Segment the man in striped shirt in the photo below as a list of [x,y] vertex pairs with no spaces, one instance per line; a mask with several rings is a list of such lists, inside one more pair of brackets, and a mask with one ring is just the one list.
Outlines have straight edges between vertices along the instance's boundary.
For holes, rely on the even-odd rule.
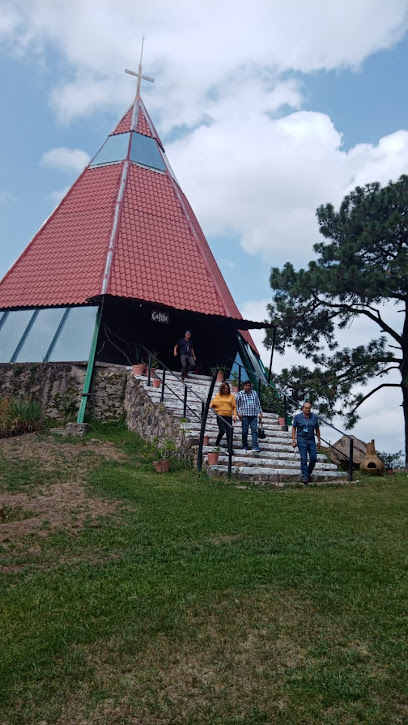
[[250,381],[244,382],[244,390],[238,393],[236,399],[238,416],[242,422],[242,442],[243,450],[248,450],[248,433],[249,427],[251,428],[252,446],[252,450],[258,452],[259,450],[257,430],[258,424],[257,418],[262,419],[262,411],[258,395],[256,391],[252,390],[252,385]]

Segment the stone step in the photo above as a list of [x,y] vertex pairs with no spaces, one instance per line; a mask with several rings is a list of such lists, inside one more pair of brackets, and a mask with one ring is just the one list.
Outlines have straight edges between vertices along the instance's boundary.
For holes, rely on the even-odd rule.
[[[255,468],[243,466],[234,466],[231,472],[234,478],[243,479],[256,484],[273,485],[277,483],[284,484],[291,484],[296,485],[301,483],[301,474],[300,470],[291,470],[279,468]],[[344,483],[347,476],[347,474],[337,471],[313,472],[311,483],[325,482],[336,483]],[[218,465],[208,466],[207,471],[210,476],[228,476],[228,467],[219,463]]]
[[[262,452],[258,453],[253,452],[246,455],[233,455],[231,463],[235,466],[243,466],[251,467],[297,469],[300,474],[300,459],[286,459],[278,457],[266,457]],[[337,465],[318,459],[315,469],[319,471],[323,470],[328,471],[337,470]],[[219,464],[223,464],[228,465],[228,456],[225,450],[225,453],[220,453],[219,458]],[[203,447],[204,456],[213,450],[209,447]]]
[[[240,446],[236,446],[234,450],[233,458],[248,458],[252,457],[256,459],[259,457],[269,460],[273,458],[282,461],[293,461],[298,463],[299,465],[300,459],[298,452],[294,455],[292,447],[290,451],[284,451],[271,449],[267,449],[262,445],[260,453],[254,452],[251,450],[244,452]],[[226,455],[226,446],[222,440],[221,445],[220,456]],[[327,462],[327,457],[323,454],[317,454],[317,460],[323,462]],[[208,453],[212,451],[214,446],[209,445],[207,446],[203,446],[203,452]],[[336,464],[329,464],[331,467],[336,468]]]

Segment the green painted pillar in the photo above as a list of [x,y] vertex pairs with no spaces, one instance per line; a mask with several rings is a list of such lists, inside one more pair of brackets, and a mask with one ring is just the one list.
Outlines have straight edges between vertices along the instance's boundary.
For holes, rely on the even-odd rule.
[[84,383],[80,405],[76,423],[83,423],[87,404],[90,393],[91,384],[95,360],[97,343],[101,319],[102,313],[102,307],[100,306],[97,313],[93,335]]

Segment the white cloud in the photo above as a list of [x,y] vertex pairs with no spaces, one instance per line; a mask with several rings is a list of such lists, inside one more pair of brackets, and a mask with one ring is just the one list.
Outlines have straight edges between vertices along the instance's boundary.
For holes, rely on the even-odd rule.
[[89,163],[90,159],[89,155],[84,151],[80,149],[72,149],[64,147],[56,147],[46,152],[44,152],[41,158],[41,164],[50,168],[55,168],[67,172],[81,172],[85,166]]
[[118,77],[122,68],[138,62],[138,38],[146,34],[146,69],[158,82],[152,100],[154,109],[160,114],[165,111],[168,120],[170,114],[174,123],[196,124],[202,119],[204,107],[212,92],[221,97],[232,86],[238,96],[241,80],[249,73],[253,78],[262,77],[266,85],[287,71],[309,72],[321,69],[356,67],[374,51],[390,47],[400,40],[407,28],[407,0],[344,0],[340,5],[326,0],[293,0],[289,3],[272,3],[268,0],[227,0],[221,4],[208,0],[168,2],[164,0],[152,0],[148,4],[133,0],[72,0],[68,3],[56,3],[51,0],[15,0],[6,7],[3,35],[18,53],[39,55],[54,47],[66,64],[66,72],[53,96],[53,102],[62,119],[72,117],[98,108],[116,105],[121,108],[129,101],[129,78]]
[[64,197],[68,192],[71,187],[67,186],[60,190],[55,190],[51,192],[50,192],[49,196],[52,201],[56,204],[60,204],[59,203]]
[[0,191],[0,204],[5,204],[9,202],[17,200],[16,199],[16,198],[12,193],[8,192],[4,192]]

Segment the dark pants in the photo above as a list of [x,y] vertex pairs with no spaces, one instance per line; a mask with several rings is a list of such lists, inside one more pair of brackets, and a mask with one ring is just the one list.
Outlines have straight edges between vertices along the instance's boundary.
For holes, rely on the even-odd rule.
[[242,415],[242,443],[244,448],[247,448],[248,444],[248,431],[250,426],[251,431],[252,443],[252,448],[258,448],[258,440],[257,431],[258,425],[257,420],[257,416],[248,416]]
[[[303,440],[299,438],[297,440],[297,445],[299,450],[301,461],[301,471],[302,479],[307,480],[311,475],[316,464],[317,458],[316,444],[314,440]],[[309,456],[309,464],[308,461],[308,454]]]
[[[225,432],[226,435],[227,445],[228,450],[232,449],[232,440],[233,436],[232,423],[232,417],[224,416],[217,416],[217,420],[219,431],[216,441],[216,446],[218,446]],[[226,424],[229,423],[229,425]]]
[[188,372],[192,372],[195,368],[195,361],[192,355],[185,355],[182,354],[180,355],[182,371],[181,369],[182,377],[183,378],[186,376]]

